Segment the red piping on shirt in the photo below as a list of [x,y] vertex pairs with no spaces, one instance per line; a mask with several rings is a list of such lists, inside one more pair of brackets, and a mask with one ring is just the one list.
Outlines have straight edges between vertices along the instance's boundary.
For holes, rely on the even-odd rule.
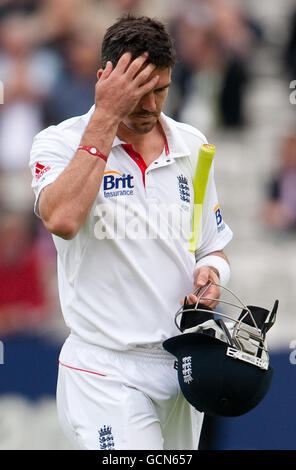
[[140,169],[142,174],[143,182],[145,188],[145,172],[147,168],[147,166],[141,155],[137,152],[135,150],[132,146],[131,144],[122,144],[123,149],[127,152],[129,156],[133,159]]
[[105,377],[107,376],[104,374],[103,374],[96,372],[91,371],[78,368],[77,368],[67,365],[63,363],[59,360],[58,359],[59,364],[65,367],[75,370],[89,373]]
[[[147,166],[142,156],[135,150],[131,144],[122,144],[122,147],[134,161],[137,165],[141,171],[143,180],[144,188],[145,186],[145,172],[147,168]],[[166,156],[170,154],[168,142],[166,136],[166,135],[160,123],[158,123],[158,126],[161,133],[164,139],[165,145],[165,150]]]
[[159,121],[158,123],[158,127],[164,139],[165,145],[165,152],[166,156],[168,156],[170,152],[168,143],[166,135]]

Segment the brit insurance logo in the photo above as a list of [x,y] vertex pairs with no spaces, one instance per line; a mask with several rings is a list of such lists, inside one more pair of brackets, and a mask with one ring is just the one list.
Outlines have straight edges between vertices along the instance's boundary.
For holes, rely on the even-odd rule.
[[225,225],[222,217],[221,210],[219,205],[217,205],[214,209],[215,217],[216,219],[217,231],[220,232],[225,228]]
[[117,171],[107,171],[104,173],[103,184],[104,196],[107,198],[119,196],[127,196],[135,194],[133,189],[134,187],[133,181],[134,177],[130,174],[122,173],[122,174]]

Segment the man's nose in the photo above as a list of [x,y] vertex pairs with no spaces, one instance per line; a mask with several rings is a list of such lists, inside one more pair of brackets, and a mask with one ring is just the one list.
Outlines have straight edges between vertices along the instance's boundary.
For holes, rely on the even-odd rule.
[[157,108],[156,105],[155,95],[154,94],[152,90],[150,93],[148,93],[142,97],[141,104],[141,108],[146,111],[151,112],[155,112]]

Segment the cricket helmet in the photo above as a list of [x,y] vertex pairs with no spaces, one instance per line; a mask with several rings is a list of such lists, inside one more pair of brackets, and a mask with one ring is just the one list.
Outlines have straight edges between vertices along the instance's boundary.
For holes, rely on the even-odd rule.
[[[237,296],[223,286],[219,286],[227,291],[239,301],[240,305],[219,299],[219,308],[214,311],[204,305],[200,301],[207,298],[205,293],[211,283],[197,292],[198,300],[195,305],[188,305],[186,297],[183,305],[175,315],[175,324],[182,333],[163,342],[163,347],[177,358],[178,379],[182,393],[189,403],[199,411],[213,416],[224,417],[233,417],[242,415],[250,411],[260,403],[267,393],[270,387],[274,371],[270,365],[269,354],[267,349],[266,334],[275,321],[279,301],[276,300],[271,311],[260,307],[244,305]],[[227,314],[221,308],[221,303],[239,308],[240,313],[237,319]],[[181,317],[180,325],[177,320]]]

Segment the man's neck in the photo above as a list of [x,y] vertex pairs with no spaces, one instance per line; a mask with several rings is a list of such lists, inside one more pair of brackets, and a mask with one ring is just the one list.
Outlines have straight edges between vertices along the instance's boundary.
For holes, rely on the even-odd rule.
[[147,166],[159,157],[163,151],[165,144],[165,138],[162,131],[159,122],[151,131],[145,134],[139,134],[134,132],[124,125],[118,127],[117,137],[121,140],[129,144],[131,144],[136,151],[141,154]]

